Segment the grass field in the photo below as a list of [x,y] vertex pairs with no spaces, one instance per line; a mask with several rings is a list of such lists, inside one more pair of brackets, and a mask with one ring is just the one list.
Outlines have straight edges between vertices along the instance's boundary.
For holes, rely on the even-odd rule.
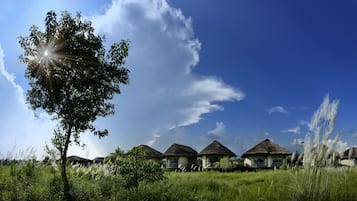
[[280,200],[300,200],[304,201],[313,200],[319,200],[319,198],[313,197],[312,193],[323,190],[326,186],[326,192],[320,192],[325,194],[320,200],[357,200],[357,190],[355,187],[357,183],[357,174],[356,170],[344,170],[330,169],[322,171],[320,181],[316,181],[315,184],[321,184],[321,186],[315,186],[310,184],[314,182],[305,177],[303,170],[295,171],[290,170],[276,171],[268,170],[256,172],[237,172],[231,173],[205,172],[178,174],[168,174],[169,181],[178,189],[185,189],[184,191],[190,192],[199,200],[238,200],[269,200],[273,201]]
[[[216,172],[187,172],[183,173],[167,172],[165,174],[166,179],[151,183],[141,183],[137,188],[127,189],[123,187],[123,180],[118,176],[114,177],[94,176],[89,168],[87,174],[79,174],[77,169],[72,169],[70,172],[71,183],[73,188],[73,194],[77,200],[127,200],[168,201],[172,200],[189,201],[193,200],[202,201],[236,200],[259,201],[296,200],[307,201],[311,200],[338,201],[352,201],[357,200],[357,170],[353,169],[337,169],[333,168],[325,169],[320,169],[316,168],[317,172],[307,172],[304,170],[264,170],[256,172],[234,172],[230,173]],[[13,165],[13,166],[0,166],[0,200],[62,200],[61,187],[61,181],[58,173],[49,166],[39,165]]]

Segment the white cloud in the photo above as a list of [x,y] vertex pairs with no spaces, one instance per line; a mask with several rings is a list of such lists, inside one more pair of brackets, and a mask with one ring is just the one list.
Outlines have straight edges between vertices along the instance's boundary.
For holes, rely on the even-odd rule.
[[299,125],[303,126],[307,126],[308,127],[310,123],[309,122],[304,120],[300,120],[299,123]]
[[357,133],[353,133],[351,136],[354,138],[357,138]]
[[214,128],[214,129],[207,132],[207,135],[211,136],[215,136],[217,137],[222,136],[225,132],[225,127],[226,127],[224,123],[222,122],[216,122],[216,128]]
[[18,94],[18,100],[21,104],[25,105],[25,99],[23,95],[24,91],[22,87],[15,82],[15,75],[14,75],[10,73],[5,69],[5,65],[4,58],[5,56],[2,48],[0,44],[0,73],[7,81],[11,83],[11,84],[16,90]]
[[294,139],[292,143],[292,145],[299,145],[299,146],[303,145],[304,141],[303,139],[299,138],[298,139]]
[[209,144],[214,140],[218,140],[218,141],[226,146],[235,153],[239,153],[243,151],[245,147],[245,145],[244,140],[237,136],[233,136],[228,134],[226,129],[226,125],[221,121],[217,121],[214,129],[207,131],[206,135],[202,136],[199,142],[195,143],[200,145],[201,150]]
[[286,114],[287,112],[287,111],[284,107],[280,106],[275,106],[271,108],[268,110],[268,112],[269,114],[278,113]]
[[146,145],[151,146],[152,146],[156,143],[157,139],[161,137],[160,133],[154,133],[152,137],[152,139],[151,139],[145,143]]
[[300,134],[301,133],[300,128],[298,125],[297,127],[288,129],[287,130],[283,130],[280,132],[285,133],[289,133]]
[[[201,45],[194,35],[191,19],[184,16],[181,10],[173,8],[164,0],[150,0],[144,1],[140,0],[114,0],[103,14],[90,17],[97,32],[106,35],[107,41],[111,43],[123,39],[130,39],[130,48],[127,64],[131,71],[130,78],[130,84],[122,89],[122,93],[116,100],[118,114],[110,120],[101,121],[100,125],[108,127],[115,136],[109,136],[110,141],[104,142],[111,145],[106,146],[130,146],[140,143],[146,143],[154,146],[172,143],[173,138],[164,137],[169,134],[171,129],[190,125],[197,123],[202,119],[202,115],[224,109],[218,102],[225,101],[238,101],[244,99],[244,93],[237,89],[226,84],[221,80],[215,77],[205,77],[194,73],[193,68],[199,63],[199,52]],[[165,143],[157,142],[166,139]],[[129,134],[131,138],[125,137]]]
[[333,140],[329,139],[328,138],[327,145],[327,146],[335,151],[339,152],[340,153],[341,153],[347,149],[348,145],[348,143],[338,139]]

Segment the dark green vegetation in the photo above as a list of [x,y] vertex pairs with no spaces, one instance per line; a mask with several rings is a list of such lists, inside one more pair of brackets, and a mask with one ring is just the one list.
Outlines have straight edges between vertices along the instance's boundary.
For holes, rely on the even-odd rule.
[[115,95],[120,93],[119,84],[128,84],[128,76],[129,70],[124,67],[125,59],[128,55],[128,44],[125,40],[117,44],[113,44],[107,53],[103,44],[104,40],[103,37],[94,34],[94,29],[89,21],[83,21],[78,13],[74,18],[67,12],[62,12],[61,19],[57,20],[57,15],[53,11],[49,11],[45,19],[45,32],[40,31],[36,26],[31,26],[29,36],[24,37],[20,37],[19,43],[25,52],[20,57],[21,61],[27,65],[26,76],[29,80],[30,89],[27,92],[27,101],[34,110],[39,109],[44,111],[51,115],[58,123],[57,127],[54,131],[54,136],[52,140],[54,146],[59,152],[61,156],[61,175],[63,183],[63,188],[66,200],[71,200],[71,190],[67,176],[66,163],[68,146],[73,143],[80,144],[80,134],[85,131],[89,131],[102,138],[108,134],[108,130],[98,131],[93,124],[97,117],[104,117],[110,114],[114,114],[114,105],[110,101]]
[[[309,179],[303,169],[295,170],[267,170],[255,172],[234,172],[230,173],[214,172],[187,172],[183,173],[167,172],[164,179],[147,180],[144,178],[138,181],[138,186],[128,186],[127,179],[133,173],[131,169],[127,172],[113,174],[107,165],[95,165],[87,167],[68,167],[72,195],[74,200],[127,200],[168,201],[172,200],[183,201],[216,201],[227,200],[258,201],[297,200],[305,201],[314,200],[337,201],[352,201],[357,200],[357,169],[319,169],[321,177],[313,176]],[[39,201],[52,200],[63,200],[63,194],[60,176],[55,166],[40,164],[30,161],[20,164],[6,166],[0,166],[0,200],[35,200]],[[319,181],[310,182],[314,179],[319,179]],[[313,193],[322,197],[314,197]]]

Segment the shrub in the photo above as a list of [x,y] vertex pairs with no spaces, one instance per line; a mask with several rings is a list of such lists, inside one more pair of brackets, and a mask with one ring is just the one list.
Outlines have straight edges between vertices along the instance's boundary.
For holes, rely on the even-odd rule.
[[227,158],[223,158],[218,162],[214,163],[214,167],[220,170],[225,171],[233,170],[235,167],[235,166],[232,161],[231,161]]
[[114,153],[110,154],[110,158],[107,160],[105,160],[105,164],[108,165],[115,175],[120,176],[124,181],[124,185],[126,189],[138,188],[140,182],[149,183],[157,181],[164,179],[164,173],[159,164],[159,163],[145,158],[145,154],[144,150],[139,148],[131,150],[131,151],[125,154],[123,151],[118,148]]
[[127,189],[136,188],[138,187],[140,182],[148,183],[158,181],[164,179],[164,173],[159,164],[153,161],[144,159],[139,157],[129,156],[119,158],[114,162],[115,172],[121,176],[124,180],[125,186]]

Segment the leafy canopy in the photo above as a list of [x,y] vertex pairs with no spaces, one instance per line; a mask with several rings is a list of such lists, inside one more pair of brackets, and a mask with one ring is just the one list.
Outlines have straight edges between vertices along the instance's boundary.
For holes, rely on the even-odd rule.
[[[73,17],[67,12],[62,12],[60,20],[57,20],[57,16],[55,12],[49,11],[45,20],[45,32],[40,31],[38,27],[34,26],[31,27],[29,36],[24,37],[20,37],[19,43],[24,50],[24,52],[19,59],[27,65],[26,76],[29,80],[30,89],[27,92],[27,101],[34,110],[41,109],[52,115],[60,124],[55,134],[64,131],[69,135],[74,134],[75,142],[79,144],[79,134],[88,129],[96,135],[102,137],[108,134],[107,130],[101,131],[96,130],[93,123],[99,115],[102,117],[114,113],[114,105],[110,101],[120,90],[119,83],[127,84],[129,80],[128,78],[129,70],[124,67],[125,59],[128,55],[128,41],[123,41],[112,45],[107,53],[103,45],[104,37],[96,35],[90,21],[82,21],[80,13]],[[57,137],[56,141],[63,141],[63,139]]]

